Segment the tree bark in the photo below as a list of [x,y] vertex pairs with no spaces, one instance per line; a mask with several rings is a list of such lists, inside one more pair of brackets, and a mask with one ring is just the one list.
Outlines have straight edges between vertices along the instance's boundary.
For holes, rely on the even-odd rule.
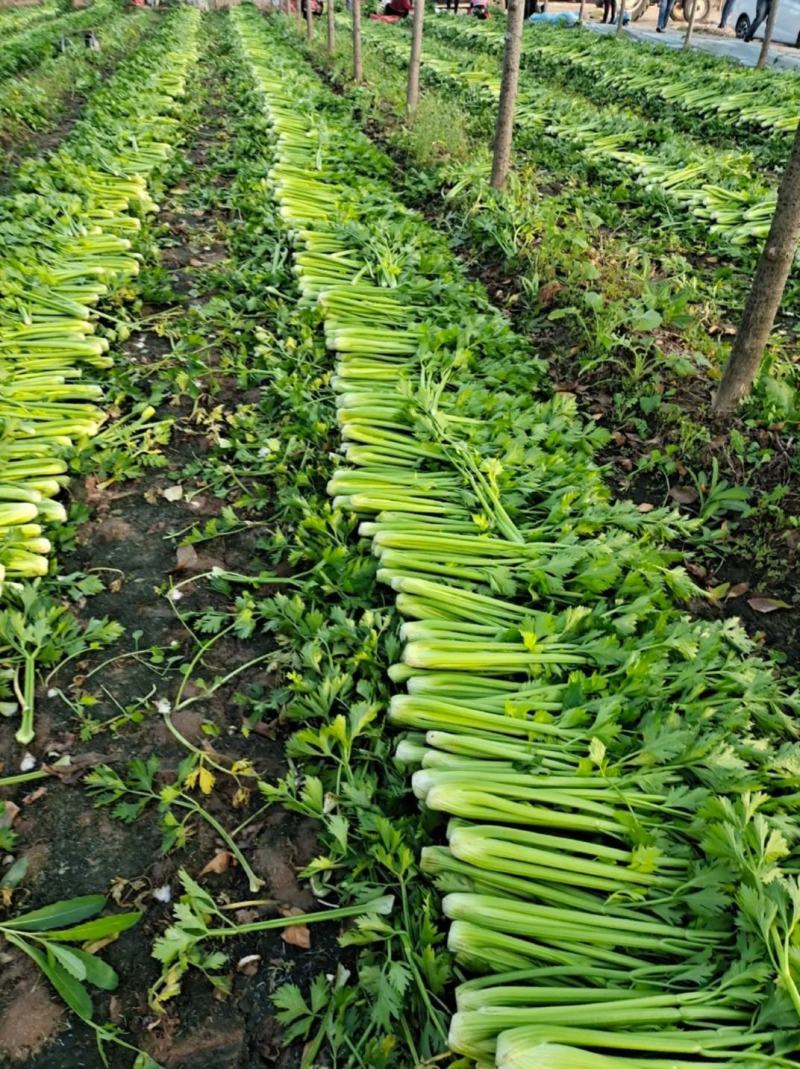
[[513,133],[514,114],[518,87],[525,8],[525,0],[508,0],[503,67],[493,154],[491,185],[496,189],[501,189],[505,186],[510,168]]
[[356,84],[361,84],[363,80],[362,45],[361,32],[361,0],[351,0],[352,6],[352,41],[353,63],[353,79]]
[[302,7],[301,0],[295,0],[296,6],[295,10],[297,27],[298,32],[301,32],[302,28]]
[[327,51],[332,58],[335,51],[335,13],[333,0],[327,0]]
[[775,211],[768,236],[760,257],[740,325],[721,381],[713,402],[713,410],[719,414],[729,414],[749,391],[760,367],[764,353],[794,260],[800,235],[800,125],[781,181]]
[[620,0],[620,6],[616,30],[617,35],[621,34],[623,26],[623,22],[626,9],[626,0]]
[[767,64],[769,53],[769,48],[772,38],[774,29],[774,25],[780,0],[772,0],[766,23],[764,34],[759,55],[756,66],[758,68],[764,68]]
[[686,5],[689,4],[690,8],[687,27],[682,48],[687,51],[690,48],[698,4],[698,0],[684,0],[684,14],[686,11]]
[[412,35],[408,74],[407,93],[407,117],[412,120],[419,101],[419,87],[425,5],[425,0],[414,0]]
[[313,37],[313,17],[314,19],[313,10],[313,0],[306,0],[306,33],[307,43],[311,44]]
[[586,0],[581,0],[580,4],[579,13],[578,20],[579,18],[579,25],[583,25],[585,18],[585,6]]

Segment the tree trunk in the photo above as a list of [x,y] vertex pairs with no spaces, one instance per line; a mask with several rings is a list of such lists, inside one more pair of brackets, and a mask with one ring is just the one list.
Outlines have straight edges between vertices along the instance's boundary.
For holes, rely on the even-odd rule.
[[626,9],[626,0],[620,0],[620,6],[618,19],[616,29],[616,33],[617,35],[621,34],[623,26],[623,22]]
[[795,135],[793,147],[780,184],[776,208],[767,239],[761,254],[739,328],[721,381],[713,402],[714,412],[728,415],[749,391],[758,372],[795,256],[800,235],[800,125]]
[[297,27],[298,32],[302,32],[302,7],[301,0],[295,0],[296,6],[296,12],[295,10]]
[[691,46],[691,43],[694,27],[697,9],[699,0],[684,0],[684,13],[686,13],[686,5],[689,4],[690,8],[687,27],[682,48],[687,51]]
[[310,44],[313,38],[313,20],[314,16],[313,13],[313,0],[306,0],[306,33],[307,43]]
[[505,186],[510,168],[515,105],[517,96],[525,9],[525,0],[508,0],[503,67],[494,145],[491,184],[495,189],[501,189]]
[[766,23],[764,34],[759,55],[756,66],[758,68],[764,68],[767,64],[769,53],[769,47],[772,39],[775,21],[780,0],[772,0]]
[[363,80],[362,47],[361,32],[361,0],[351,0],[352,6],[352,26],[353,76],[355,84],[361,84]]
[[335,13],[333,0],[327,0],[327,51],[332,58],[335,51]]
[[583,25],[585,18],[585,6],[586,0],[581,0],[580,4],[579,13],[578,20],[579,18],[579,25]]
[[414,5],[411,47],[408,72],[407,95],[407,117],[412,120],[418,104],[420,72],[425,6],[425,0],[415,0]]

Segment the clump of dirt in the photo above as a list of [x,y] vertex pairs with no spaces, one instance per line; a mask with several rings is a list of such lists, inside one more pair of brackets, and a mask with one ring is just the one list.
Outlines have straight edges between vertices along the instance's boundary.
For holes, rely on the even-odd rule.
[[18,951],[4,949],[0,954],[0,1053],[14,1063],[23,1063],[33,1055],[38,1054],[59,1032],[64,1024],[65,1010],[53,1000],[43,977],[33,964]]

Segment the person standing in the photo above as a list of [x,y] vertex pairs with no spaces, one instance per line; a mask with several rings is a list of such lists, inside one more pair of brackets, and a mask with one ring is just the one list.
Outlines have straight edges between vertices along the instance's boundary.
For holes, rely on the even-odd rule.
[[718,29],[725,29],[727,21],[730,16],[735,0],[725,0],[722,8],[720,21],[718,25]]
[[757,0],[755,18],[747,34],[744,39],[746,41],[752,41],[757,31],[763,22],[768,18],[772,2],[772,0]]
[[656,31],[660,33],[664,32],[670,17],[675,0],[659,0],[659,11]]
[[601,21],[603,23],[607,23],[614,24],[616,20],[616,0],[603,0],[603,17]]

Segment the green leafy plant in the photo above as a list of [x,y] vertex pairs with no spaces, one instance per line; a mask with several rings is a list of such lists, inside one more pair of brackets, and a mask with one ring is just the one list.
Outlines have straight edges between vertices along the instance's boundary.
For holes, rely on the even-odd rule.
[[182,869],[179,875],[185,892],[174,908],[174,921],[153,945],[153,956],[161,963],[162,973],[149,992],[150,1005],[159,1012],[164,1012],[164,1003],[180,992],[183,978],[190,968],[197,968],[222,993],[229,993],[229,979],[218,974],[228,961],[225,952],[213,948],[215,943],[233,938],[295,925],[340,920],[354,917],[387,915],[393,908],[392,896],[373,897],[361,903],[322,911],[237,924],[217,905],[212,897]]
[[[25,746],[35,738],[34,719],[35,694],[39,673],[46,668],[53,669],[87,651],[101,648],[116,640],[123,632],[122,626],[113,620],[92,618],[85,626],[73,615],[68,606],[48,595],[38,580],[31,584],[19,585],[7,596],[9,604],[0,614],[0,652],[6,656],[8,667],[5,671],[6,693],[10,692],[19,704],[21,723],[16,735],[16,740]],[[0,704],[0,711],[13,715],[17,706],[11,702]]]
[[105,1049],[110,1042],[136,1054],[134,1069],[161,1069],[153,1059],[123,1039],[114,1025],[96,1023],[89,987],[108,992],[116,989],[119,979],[116,971],[95,952],[85,949],[100,941],[107,942],[134,926],[140,919],[142,913],[134,912],[99,916],[107,903],[103,895],[90,895],[52,903],[44,907],[0,921],[0,933],[6,941],[32,960],[70,1010],[94,1031],[102,1064],[107,1065]]

